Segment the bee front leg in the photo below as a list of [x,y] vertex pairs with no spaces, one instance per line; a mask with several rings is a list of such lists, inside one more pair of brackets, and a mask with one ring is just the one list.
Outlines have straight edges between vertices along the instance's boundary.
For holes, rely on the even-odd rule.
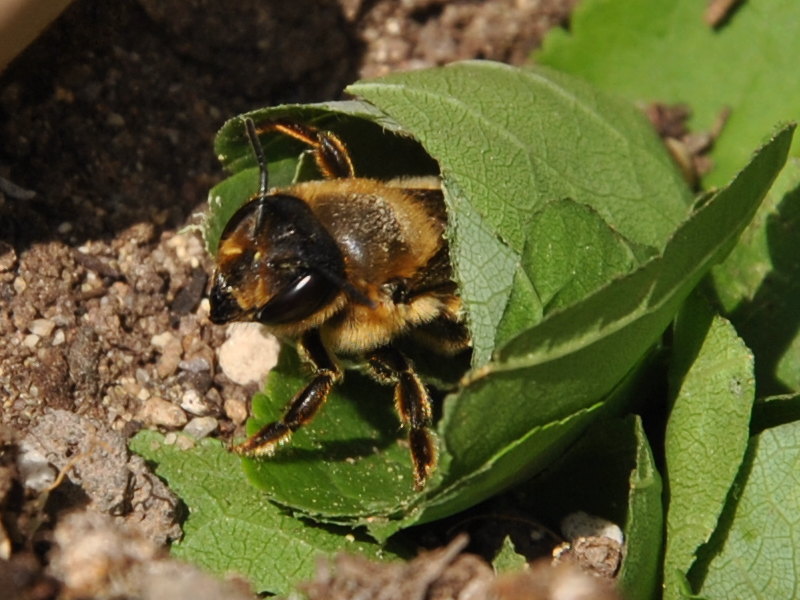
[[397,350],[389,345],[371,352],[366,358],[378,381],[395,385],[394,394],[395,406],[403,424],[409,428],[409,442],[414,471],[414,486],[417,491],[423,489],[430,474],[435,467],[437,460],[436,446],[430,430],[432,413],[430,396],[410,362]]
[[311,421],[327,399],[333,386],[341,377],[341,371],[325,348],[316,329],[304,334],[298,344],[314,368],[314,377],[288,404],[281,419],[266,425],[243,442],[233,447],[232,451],[238,454],[252,457],[273,455],[277,447],[287,441],[296,430]]

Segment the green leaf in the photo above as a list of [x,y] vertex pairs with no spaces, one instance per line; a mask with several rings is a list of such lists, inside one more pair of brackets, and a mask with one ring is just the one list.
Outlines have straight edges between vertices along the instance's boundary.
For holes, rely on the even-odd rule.
[[292,517],[268,501],[264,494],[249,485],[241,475],[238,458],[227,451],[217,440],[203,440],[189,450],[181,450],[178,444],[166,445],[162,434],[143,430],[130,441],[131,449],[157,465],[156,471],[191,509],[183,526],[184,540],[172,545],[172,555],[192,562],[220,575],[239,573],[246,575],[258,591],[285,594],[293,590],[298,580],[312,578],[318,558],[344,550],[374,558],[391,556],[390,552],[372,543],[358,539],[346,530],[314,526]]
[[785,167],[750,226],[746,229],[739,243],[725,262],[712,271],[714,289],[728,318],[757,357],[756,374],[759,395],[779,394],[789,391],[800,391],[800,254],[797,241],[800,237],[800,160],[791,160]]
[[570,19],[570,32],[554,29],[546,38],[541,51],[536,54],[537,61],[581,77],[603,89],[612,91],[636,102],[686,103],[694,113],[690,124],[695,131],[710,130],[724,107],[731,107],[731,115],[714,147],[712,155],[715,168],[704,180],[711,186],[722,184],[747,162],[749,149],[760,143],[765,133],[778,122],[800,118],[800,80],[796,76],[796,57],[800,51],[800,4],[791,0],[768,0],[741,3],[725,26],[714,30],[702,21],[707,4],[693,0],[665,0],[647,3],[636,0],[588,0],[579,4]]
[[[292,455],[292,443],[273,459],[252,463],[250,474],[275,500],[324,520],[351,521],[367,525],[376,537],[382,538],[402,527],[447,516],[472,505],[546,467],[573,441],[604,408],[604,401],[616,391],[624,390],[626,381],[672,319],[680,305],[708,269],[728,251],[757,208],[759,200],[782,165],[793,131],[786,128],[756,155],[750,165],[729,186],[708,201],[678,228],[661,255],[565,309],[552,313],[536,326],[523,332],[498,351],[495,360],[467,375],[456,392],[447,397],[437,430],[440,443],[440,466],[423,494],[411,491],[407,450],[400,445],[403,437],[391,412],[390,393],[353,373],[313,423],[297,434],[297,452]],[[282,406],[303,383],[289,363],[270,378],[268,414],[258,414],[260,422],[277,419]]]
[[[587,296],[615,277],[631,271],[639,263],[629,243],[606,224],[590,207],[565,199],[548,203],[532,218],[517,274],[522,280],[515,281],[513,290],[498,328],[496,344],[500,345],[521,331],[535,325],[543,315],[571,304]],[[580,240],[573,244],[553,244],[554,240]]]
[[492,562],[495,572],[499,574],[506,573],[519,572],[526,568],[528,563],[524,555],[517,552],[513,542],[509,536],[505,536],[498,552],[495,556]]
[[[634,0],[605,1],[589,0],[580,4],[571,18],[570,34],[562,30],[551,32],[537,58],[542,62],[580,76],[601,87],[638,102],[687,103],[694,115],[690,124],[696,132],[710,129],[724,106],[732,113],[711,153],[714,168],[705,179],[706,185],[720,185],[745,163],[747,149],[762,139],[763,132],[777,122],[800,119],[800,82],[796,76],[796,56],[800,48],[800,3],[784,0],[740,3],[726,25],[714,30],[703,23],[704,4],[691,0],[666,0],[652,5]],[[800,260],[795,245],[800,231],[800,167],[791,161],[730,259],[714,271],[713,281],[725,313],[756,356],[757,391],[762,396],[800,390]],[[794,144],[792,155],[800,154],[800,146]]]
[[[381,127],[415,136],[440,165],[449,212],[452,254],[476,343],[477,368],[446,398],[438,429],[440,465],[423,494],[411,491],[408,452],[392,410],[391,391],[377,386],[353,371],[318,417],[272,459],[249,463],[251,476],[273,499],[320,520],[365,524],[380,539],[403,527],[450,515],[520,481],[550,464],[608,405],[624,401],[629,382],[686,297],[705,273],[731,249],[784,160],[793,133],[789,127],[776,135],[730,185],[687,217],[688,194],[656,137],[635,110],[549,70],[524,71],[487,63],[465,63],[442,69],[409,73],[352,87],[381,109],[334,105],[265,109],[251,114],[258,122],[282,116],[307,116],[318,125],[334,129],[351,146],[357,173],[389,169],[397,148],[412,148],[414,173],[430,170],[430,161],[413,140],[384,132]],[[275,420],[304,379],[287,357],[257,408],[259,422]],[[218,146],[228,165],[246,169],[248,149],[242,138],[241,120],[233,119],[221,130]],[[558,269],[538,258],[541,251],[565,261]],[[499,331],[496,325],[513,312],[515,323]],[[528,298],[534,317],[519,317]],[[265,135],[265,149],[280,143]],[[519,109],[519,98],[530,99],[531,105]],[[508,342],[495,349],[496,335]],[[288,157],[277,147],[276,160]],[[595,244],[602,252],[584,251]],[[508,312],[510,299],[519,304]],[[547,304],[537,303],[542,291]]]
[[665,598],[681,598],[682,573],[687,573],[694,562],[699,548],[709,540],[717,525],[731,487],[740,468],[748,442],[751,411],[755,393],[752,354],[739,337],[729,322],[713,313],[705,301],[694,295],[685,305],[676,322],[671,376],[674,398],[667,425],[665,444],[668,497],[667,534],[664,568]]
[[[279,120],[296,121],[334,132],[346,140],[360,176],[382,179],[403,175],[423,175],[437,173],[436,165],[400,125],[384,113],[363,101],[346,101],[304,105],[283,105],[255,110],[228,120],[217,134],[215,141],[215,149],[220,160],[228,171],[234,173],[256,166],[255,158],[244,131],[243,117],[252,118],[257,126],[270,121]],[[272,165],[286,160],[297,162],[299,154],[308,150],[307,145],[283,135],[267,132],[260,136],[262,146],[270,167],[270,185],[287,185],[289,181],[272,181]]]
[[647,600],[658,584],[660,561],[659,551],[654,550],[661,546],[663,534],[663,521],[661,499],[661,478],[655,466],[651,450],[638,417],[630,417],[597,423],[561,458],[552,464],[545,473],[520,486],[516,491],[527,511],[557,528],[562,519],[569,514],[580,511],[609,520],[624,530],[626,552],[617,580],[625,598],[632,600]]
[[635,422],[634,434],[635,446],[635,465],[630,474],[626,516],[624,528],[626,543],[626,552],[618,577],[618,584],[625,597],[631,600],[651,598],[659,580],[659,569],[661,565],[661,556],[653,549],[662,547],[663,533],[662,479],[657,469],[651,448],[638,417]]
[[800,422],[794,422],[763,431],[751,440],[744,465],[724,521],[725,528],[712,541],[704,563],[699,565],[688,574],[699,593],[708,598],[739,598],[758,599],[793,598],[797,596],[797,574],[800,570],[800,556],[797,551],[800,546],[800,482],[797,476],[800,466]]
[[[310,425],[297,431],[291,442],[270,459],[245,459],[244,463],[249,477],[274,500],[321,520],[362,519],[377,527],[385,517],[402,511],[404,503],[411,503],[419,496],[413,489],[409,452],[402,442],[404,436],[393,408],[391,388],[377,384],[370,378],[356,371],[348,371],[344,383],[334,388],[325,407]],[[280,417],[286,403],[306,382],[295,350],[284,345],[275,369],[270,373],[264,393],[256,396],[253,402],[253,418],[248,424],[248,431],[253,434],[259,427]]]
[[[518,261],[528,237],[527,232],[533,217],[548,202],[568,198],[592,208],[609,226],[636,244],[661,248],[676,225],[685,217],[689,198],[686,188],[650,127],[632,107],[604,95],[581,82],[547,69],[517,69],[496,63],[474,61],[454,64],[445,68],[402,73],[352,85],[347,89],[377,106],[418,140],[440,166],[451,222],[451,254],[466,305],[474,344],[473,364],[484,364],[494,347],[496,331],[512,291]],[[582,241],[571,237],[564,239],[547,232],[547,242],[564,249]]]
[[[596,409],[634,367],[667,326],[683,302],[711,266],[727,254],[750,219],[784,161],[791,139],[792,127],[778,133],[728,187],[724,188],[679,227],[660,256],[579,302],[544,319],[541,323],[517,336],[498,351],[493,361],[467,375],[458,394],[448,400],[439,429],[444,448],[453,458],[438,497],[430,499],[421,520],[438,517],[475,502],[544,466],[551,452],[586,426],[579,418]],[[492,415],[492,428],[486,428],[486,415]]]
[[765,429],[794,421],[800,421],[800,393],[796,394],[792,394],[758,398],[753,408],[753,415],[751,425],[751,431],[755,432],[759,432]]

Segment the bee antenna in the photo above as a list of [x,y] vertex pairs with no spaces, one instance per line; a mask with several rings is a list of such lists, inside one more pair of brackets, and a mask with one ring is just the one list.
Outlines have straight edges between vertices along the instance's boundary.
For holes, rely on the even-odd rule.
[[244,123],[247,135],[255,156],[260,170],[259,185],[259,197],[265,197],[267,194],[268,178],[268,170],[263,148],[258,137],[256,128],[253,120],[249,117],[244,117]]
[[262,227],[266,209],[265,204],[265,200],[267,196],[268,176],[267,164],[263,148],[260,142],[254,122],[249,116],[243,119],[247,136],[256,159],[259,169],[259,189],[257,197],[258,204],[253,223],[253,236],[255,237]]

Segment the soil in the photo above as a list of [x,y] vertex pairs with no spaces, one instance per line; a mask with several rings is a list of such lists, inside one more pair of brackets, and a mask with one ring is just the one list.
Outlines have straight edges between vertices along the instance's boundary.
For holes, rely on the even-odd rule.
[[[205,294],[210,263],[197,234],[184,229],[198,221],[208,189],[223,176],[212,150],[213,136],[226,119],[250,109],[283,102],[308,102],[340,98],[342,87],[359,78],[469,58],[487,58],[521,65],[549,27],[564,22],[576,0],[240,0],[234,4],[201,0],[78,0],[0,75],[0,453],[0,588],[19,598],[86,597],[101,597],[109,591],[75,584],[73,565],[62,555],[47,556],[64,515],[80,506],[140,526],[154,545],[146,556],[159,556],[161,545],[178,536],[178,504],[154,476],[125,451],[125,440],[143,426],[227,438],[241,432],[249,398],[268,364],[257,364],[255,376],[239,375],[219,364],[227,330],[210,324]],[[95,454],[97,466],[74,469],[76,459]],[[57,534],[83,536],[93,522]]]

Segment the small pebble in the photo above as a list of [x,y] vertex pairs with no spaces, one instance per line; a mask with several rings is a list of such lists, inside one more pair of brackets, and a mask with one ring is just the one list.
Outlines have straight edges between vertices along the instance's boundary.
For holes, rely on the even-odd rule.
[[206,358],[198,356],[188,360],[180,361],[179,366],[180,370],[188,371],[194,373],[210,370],[210,364]]
[[224,402],[223,407],[225,414],[235,425],[240,425],[246,421],[248,414],[246,404],[243,400],[235,398],[227,398]]
[[27,335],[26,335],[23,341],[23,345],[29,348],[34,348],[41,338],[37,335],[32,333]]
[[42,318],[43,319],[35,319],[28,324],[28,330],[32,333],[39,336],[41,338],[46,338],[50,336],[55,327],[55,323],[51,320]]
[[177,339],[170,331],[165,331],[161,333],[156,335],[151,336],[151,345],[163,350],[171,341]]
[[196,417],[190,420],[188,424],[184,427],[183,432],[188,435],[196,439],[202,439],[215,431],[218,425],[217,421],[214,417],[208,416],[201,417]]
[[15,267],[17,262],[17,257],[15,249],[11,245],[4,241],[0,241],[0,272],[4,272],[9,271]]
[[65,334],[62,329],[58,329],[54,335],[51,344],[54,346],[62,345],[65,341]]
[[201,396],[197,390],[189,389],[181,396],[181,408],[192,415],[199,416],[207,416],[213,411],[213,407],[209,405],[205,398]]
[[172,428],[176,428],[184,426],[187,422],[187,417],[183,410],[177,406],[159,397],[155,396],[148,399],[143,405],[140,414],[141,420],[148,424]]
[[259,384],[263,381],[267,374],[277,363],[279,344],[275,337],[265,333],[259,325],[244,325],[238,324],[228,328],[228,339],[219,347],[219,365],[224,374],[232,381],[240,385],[255,383]]
[[51,465],[43,454],[38,451],[31,448],[29,444],[23,441],[19,446],[19,452],[17,456],[17,466],[23,486],[34,491],[41,492],[49,488],[54,482],[57,474],[55,468]]
[[604,518],[588,514],[583,511],[577,511],[564,517],[561,523],[561,532],[567,540],[571,540],[581,537],[604,537],[615,541],[621,544],[624,540],[624,536],[620,527],[616,524]]
[[188,435],[183,434],[176,437],[175,446],[181,450],[189,450],[195,447],[196,443],[196,439]]
[[176,337],[170,334],[170,338],[165,343],[162,349],[162,353],[157,362],[156,367],[156,371],[159,378],[164,379],[176,372],[181,361],[182,351],[182,346],[180,340]]

